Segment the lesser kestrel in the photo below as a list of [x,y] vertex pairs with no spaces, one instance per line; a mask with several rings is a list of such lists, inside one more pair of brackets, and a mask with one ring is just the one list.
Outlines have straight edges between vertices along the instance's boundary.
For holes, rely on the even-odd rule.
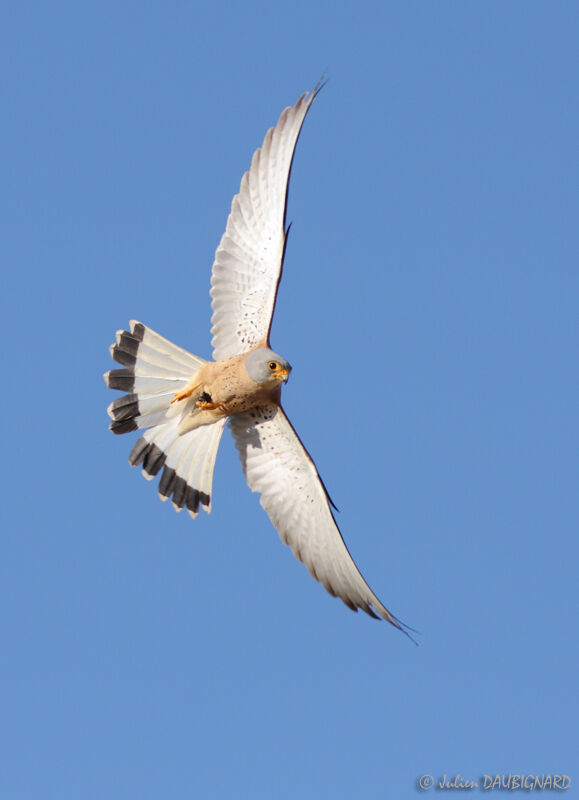
[[162,500],[170,497],[177,512],[184,508],[195,518],[200,508],[210,512],[213,469],[223,429],[228,421],[250,489],[261,494],[260,501],[283,541],[332,596],[338,596],[352,610],[362,609],[373,618],[377,615],[406,633],[405,626],[386,609],[364,580],[345,545],[333,515],[332,502],[311,459],[281,407],[281,390],[291,371],[289,363],[269,347],[270,330],[287,240],[286,203],[292,159],[303,122],[319,90],[318,86],[283,111],[276,126],[268,131],[261,147],[255,153],[232,204],[225,231],[217,249],[211,275],[213,361],[207,361],[175,345],[139,322],[131,321],[129,331],[118,331],[110,355],[124,368],[111,370],[104,375],[108,387],[127,392],[108,407],[113,433],[144,430],[129,456],[130,465],[142,465],[143,475],[150,480],[162,470],[158,489]]

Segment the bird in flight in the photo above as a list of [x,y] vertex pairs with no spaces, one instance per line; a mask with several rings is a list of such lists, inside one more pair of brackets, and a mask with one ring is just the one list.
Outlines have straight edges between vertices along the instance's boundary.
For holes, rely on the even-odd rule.
[[141,465],[145,478],[152,479],[160,472],[159,493],[162,500],[170,498],[176,511],[186,508],[194,519],[200,508],[210,512],[214,464],[224,427],[229,422],[248,485],[261,495],[260,502],[285,544],[332,596],[340,597],[348,607],[385,620],[408,635],[407,627],[391,614],[366,583],[348,551],[335,520],[331,500],[311,458],[285,414],[281,404],[281,389],[292,371],[289,362],[270,348],[270,331],[287,241],[286,210],[289,179],[295,148],[304,120],[320,89],[320,83],[312,92],[303,94],[294,106],[286,108],[253,156],[250,168],[242,177],[239,193],[234,197],[224,233],[215,254],[211,277],[213,361],[207,361],[177,346],[143,324],[132,320],[128,330],[118,331],[109,352],[123,368],[109,370],[103,377],[109,387],[126,393],[109,405],[110,428],[116,435],[137,430],[144,431],[129,455],[130,465]]

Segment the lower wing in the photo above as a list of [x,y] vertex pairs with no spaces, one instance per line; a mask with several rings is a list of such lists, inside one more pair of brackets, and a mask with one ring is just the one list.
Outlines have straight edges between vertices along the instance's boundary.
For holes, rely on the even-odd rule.
[[354,611],[361,609],[375,618],[379,616],[409,636],[405,625],[390,613],[368,586],[347,549],[331,510],[331,501],[324,487],[315,465],[282,409],[276,406],[262,406],[231,417],[230,424],[248,484],[252,490],[261,494],[260,503],[266,511],[284,543],[289,545],[297,559],[304,563],[313,577],[322,584],[331,595],[340,597],[345,604]]

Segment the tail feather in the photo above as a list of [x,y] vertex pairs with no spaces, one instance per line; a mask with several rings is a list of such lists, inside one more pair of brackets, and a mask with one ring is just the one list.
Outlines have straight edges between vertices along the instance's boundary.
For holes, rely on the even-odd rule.
[[[207,494],[210,494],[215,461],[221,437],[225,423],[225,420],[220,428],[218,425],[205,426],[208,432],[209,446],[206,448],[204,457],[200,459],[199,466],[198,482],[200,487],[204,488]],[[191,465],[189,476],[189,481],[193,481],[198,478],[194,472],[194,466]]]
[[[130,339],[130,349],[135,351],[131,353],[122,340],[127,333],[120,331],[116,334],[118,338],[117,343],[110,345],[109,351],[113,359],[129,369],[134,375],[155,378],[171,379],[183,372],[187,368],[177,362],[173,362],[169,357],[160,353],[147,352],[149,349],[134,339]],[[191,366],[190,364],[188,372],[190,374]],[[118,343],[120,338],[122,344]]]
[[109,388],[136,394],[151,394],[170,393],[171,395],[183,388],[186,384],[187,380],[178,377],[165,379],[159,378],[152,378],[141,376],[137,376],[133,370],[125,369],[113,369],[105,373],[104,377]]
[[143,465],[142,470],[143,475],[148,481],[156,476],[165,463],[165,453],[153,442],[149,442],[142,436],[134,446],[129,456],[129,463],[133,466]]
[[162,470],[158,489],[161,500],[172,499],[172,504],[176,511],[181,511],[185,506],[194,519],[201,505],[209,514],[211,507],[212,478],[217,453],[222,433],[226,422],[225,417],[210,425],[202,426],[182,434],[177,432],[178,419],[172,418],[163,426],[147,430],[134,447],[129,457],[130,463],[135,466],[141,464],[144,476],[150,480]]
[[111,418],[110,429],[119,434],[141,429],[146,431],[133,448],[129,457],[132,466],[142,465],[143,476],[151,480],[162,470],[159,492],[163,500],[171,497],[174,508],[179,511],[186,507],[192,516],[196,517],[200,507],[209,512],[211,505],[212,479],[216,456],[226,419],[179,434],[180,415],[168,414],[173,396],[187,384],[205,361],[175,345],[139,322],[131,321],[129,331],[117,331],[115,343],[110,348],[111,356],[124,368],[111,370],[104,375],[105,381],[110,388],[121,390],[127,393],[110,404],[107,411]]
[[137,358],[141,367],[145,362],[152,366],[168,370],[175,369],[179,372],[183,369],[189,370],[191,366],[191,353],[186,360],[179,351],[173,354],[167,353],[167,348],[157,349],[151,343],[147,344],[136,336],[126,331],[121,330],[116,332],[116,342],[110,346],[110,350],[112,358],[125,366],[131,367],[135,365]]
[[107,408],[107,412],[112,419],[116,420],[125,419],[129,417],[136,416],[135,404],[138,404],[138,414],[143,415],[148,415],[167,408],[167,403],[171,401],[173,394],[172,392],[165,392],[160,394],[148,395],[129,394],[119,398],[111,403]]
[[163,392],[165,393],[149,396],[132,393],[119,398],[109,405],[107,412],[113,421],[109,427],[112,432],[118,434],[124,433],[139,429],[144,429],[161,425],[166,419],[168,408],[174,392]]
[[132,319],[130,323],[131,334],[140,340],[145,346],[165,355],[182,365],[186,370],[190,369],[191,362],[194,361],[199,366],[204,363],[204,359],[199,358],[188,351],[176,345],[151,329]]

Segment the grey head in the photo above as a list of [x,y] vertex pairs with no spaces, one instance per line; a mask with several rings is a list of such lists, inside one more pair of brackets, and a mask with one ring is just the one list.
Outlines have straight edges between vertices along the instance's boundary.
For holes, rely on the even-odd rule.
[[282,357],[269,348],[258,348],[250,353],[246,360],[246,369],[250,378],[258,384],[265,387],[275,387],[287,381],[292,368],[288,362]]

